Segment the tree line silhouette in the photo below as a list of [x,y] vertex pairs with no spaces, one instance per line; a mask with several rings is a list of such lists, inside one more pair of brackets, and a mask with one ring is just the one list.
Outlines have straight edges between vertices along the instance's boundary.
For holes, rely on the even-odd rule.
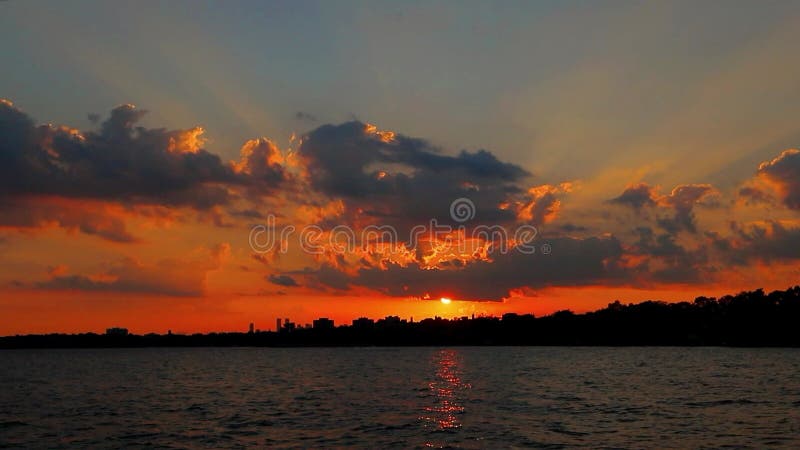
[[393,315],[377,321],[364,318],[355,320],[352,324],[334,327],[330,321],[320,321],[324,326],[309,328],[284,328],[278,332],[217,333],[184,335],[180,334],[128,334],[126,329],[115,328],[106,333],[23,335],[0,337],[0,348],[133,347],[168,346],[370,346],[477,345],[667,346],[800,346],[800,285],[781,291],[775,291],[767,294],[761,289],[715,298],[699,297],[694,300],[674,303],[647,301],[636,304],[622,304],[617,300],[601,310],[580,314],[565,310],[541,317],[509,313],[502,316],[452,319],[432,318],[410,323]]

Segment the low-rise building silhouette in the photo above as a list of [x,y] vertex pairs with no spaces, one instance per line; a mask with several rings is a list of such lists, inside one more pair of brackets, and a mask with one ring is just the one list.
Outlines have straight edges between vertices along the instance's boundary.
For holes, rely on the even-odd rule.
[[360,329],[370,329],[374,327],[374,320],[365,317],[361,317],[352,321],[353,328]]
[[113,328],[108,328],[106,331],[106,335],[113,336],[126,336],[130,333],[129,332],[127,328],[115,327],[111,327]]
[[334,321],[328,318],[323,317],[313,320],[313,330],[330,330],[334,329]]

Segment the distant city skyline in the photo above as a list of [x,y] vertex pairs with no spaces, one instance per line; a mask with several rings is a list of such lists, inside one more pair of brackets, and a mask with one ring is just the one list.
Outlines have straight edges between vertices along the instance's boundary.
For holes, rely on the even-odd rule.
[[450,319],[435,316],[416,321],[391,315],[375,320],[364,317],[337,326],[334,321],[324,317],[315,318],[312,324],[298,325],[285,318],[277,331],[256,329],[252,321],[246,331],[179,334],[133,333],[122,327],[108,328],[104,334],[87,333],[71,334],[20,335],[0,337],[0,349],[7,348],[210,346],[265,346],[269,347],[348,346],[514,345],[623,346],[701,346],[800,347],[800,336],[795,330],[800,314],[800,285],[768,293],[759,289],[716,298],[699,297],[690,301],[672,303],[648,301],[635,304],[626,304],[616,301],[596,311],[579,314],[564,310],[540,317],[530,314],[505,313],[501,316],[466,316]]

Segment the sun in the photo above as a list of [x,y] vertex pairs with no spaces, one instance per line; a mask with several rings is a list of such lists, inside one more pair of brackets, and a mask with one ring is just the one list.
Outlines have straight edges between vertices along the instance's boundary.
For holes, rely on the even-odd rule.
[[450,304],[452,300],[449,298],[443,297],[440,299],[441,303],[446,305]]

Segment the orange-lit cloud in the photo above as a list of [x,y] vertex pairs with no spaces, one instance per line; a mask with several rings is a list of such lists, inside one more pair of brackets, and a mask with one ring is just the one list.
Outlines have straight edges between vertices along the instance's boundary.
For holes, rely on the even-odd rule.
[[[0,175],[0,227],[7,232],[1,241],[8,273],[0,281],[21,298],[39,298],[42,291],[65,297],[108,295],[115,297],[218,299],[222,309],[241,302],[254,311],[250,298],[305,302],[322,308],[322,298],[366,298],[419,313],[445,307],[498,312],[509,302],[530,302],[543,292],[664,290],[691,292],[740,278],[746,270],[771,276],[770,282],[791,282],[791,264],[800,259],[800,224],[796,222],[797,150],[788,150],[759,166],[754,178],[740,181],[734,194],[703,182],[678,184],[668,192],[646,182],[618,186],[618,196],[573,208],[581,183],[535,180],[529,171],[486,150],[450,152],[424,140],[356,121],[322,125],[293,140],[287,149],[264,137],[245,141],[235,161],[226,161],[207,150],[203,127],[174,130],[138,126],[144,112],[131,105],[118,106],[95,130],[39,125],[9,102],[0,103]],[[259,254],[247,244],[251,225],[273,219],[277,230],[316,227],[319,252],[298,248],[297,233],[283,246]],[[513,239],[514,228],[535,225],[534,253],[519,252],[523,242]],[[464,221],[452,215],[451,204],[458,199],[468,199],[474,208]],[[448,232],[410,236],[416,225],[449,226]],[[752,211],[772,198],[775,217],[758,219]],[[492,233],[499,229],[511,232],[503,247]],[[343,306],[336,310],[340,318],[359,311]],[[342,241],[341,229],[352,231],[355,241]],[[468,301],[491,301],[492,305],[467,306]],[[444,298],[454,299],[450,305],[428,300]],[[394,231],[393,239],[385,239],[386,228]]]
[[758,176],[776,191],[779,197],[786,207],[795,210],[800,210],[800,150],[794,149],[788,149],[783,152],[777,157],[770,161],[764,162],[758,167]]

